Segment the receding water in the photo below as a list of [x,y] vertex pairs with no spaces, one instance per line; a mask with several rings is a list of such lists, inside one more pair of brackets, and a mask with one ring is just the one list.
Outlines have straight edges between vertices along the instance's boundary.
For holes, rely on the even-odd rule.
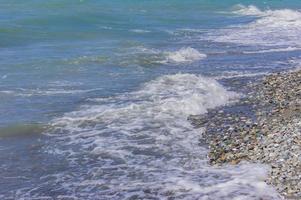
[[88,0],[34,1],[0,1],[0,199],[181,199],[280,199],[275,190],[263,182],[269,169],[265,166],[247,163],[237,166],[212,167],[207,163],[207,147],[198,144],[204,130],[195,128],[187,121],[188,115],[203,114],[214,108],[233,103],[243,95],[236,86],[222,84],[225,80],[238,79],[247,81],[265,74],[297,67],[301,57],[301,5],[299,1],[192,1],[104,1]]

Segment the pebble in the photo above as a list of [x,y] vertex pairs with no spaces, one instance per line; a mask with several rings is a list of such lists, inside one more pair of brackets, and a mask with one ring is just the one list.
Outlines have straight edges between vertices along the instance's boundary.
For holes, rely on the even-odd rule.
[[[245,95],[244,99],[234,105],[228,106],[232,109],[226,108],[214,111],[212,115],[206,116],[198,124],[205,126],[207,134],[203,134],[209,146],[209,159],[211,164],[220,165],[227,163],[235,165],[242,161],[259,162],[267,164],[271,166],[271,170],[270,175],[266,182],[273,185],[286,199],[301,199],[301,111],[301,71],[294,71],[274,74],[264,77],[260,83],[252,84],[248,89],[249,95]],[[250,110],[249,114],[240,110],[239,112],[231,112],[243,105],[245,109]]]

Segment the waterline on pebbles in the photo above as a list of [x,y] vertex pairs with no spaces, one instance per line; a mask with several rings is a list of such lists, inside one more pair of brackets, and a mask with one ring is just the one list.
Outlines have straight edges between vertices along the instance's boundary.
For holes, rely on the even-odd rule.
[[261,83],[247,86],[248,95],[235,105],[226,107],[222,110],[214,110],[205,116],[195,116],[190,118],[195,126],[206,126],[206,131],[203,142],[208,144],[210,148],[209,156],[211,165],[221,165],[226,163],[237,164],[246,161],[266,164],[271,167],[270,173],[266,182],[273,185],[283,196],[289,199],[301,199],[301,124],[300,120],[301,114],[301,71],[290,72],[274,74],[264,77]]

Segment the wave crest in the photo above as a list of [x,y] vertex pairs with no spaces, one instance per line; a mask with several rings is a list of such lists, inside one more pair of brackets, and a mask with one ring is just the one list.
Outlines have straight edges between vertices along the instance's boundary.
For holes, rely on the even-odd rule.
[[197,50],[193,48],[189,47],[185,48],[182,48],[177,51],[172,52],[168,52],[166,58],[166,62],[177,63],[188,63],[196,61],[203,59],[207,57],[206,54],[203,54],[201,53]]
[[[62,125],[66,127],[70,125],[66,119],[70,119],[74,122],[82,122],[86,119],[91,120],[93,117],[97,122],[97,119],[112,118],[111,121],[119,120],[124,113],[128,123],[141,117],[152,122],[152,117],[158,118],[164,114],[165,117],[181,117],[183,114],[186,122],[187,115],[200,114],[206,113],[208,109],[223,105],[233,98],[237,97],[237,93],[229,92],[213,79],[191,74],[176,74],[174,75],[165,75],[147,83],[140,90],[127,94],[116,97],[112,104],[110,104],[111,100],[106,105],[98,105],[86,107],[84,110],[73,112],[65,115],[65,117],[55,120],[55,125]],[[129,104],[126,102],[138,102]],[[131,113],[131,115],[127,115],[127,113]]]
[[[68,160],[75,170],[74,176],[70,178],[69,173],[56,176],[58,183],[64,182],[64,188],[71,191],[75,190],[87,199],[92,199],[99,195],[105,199],[112,199],[112,193],[114,199],[124,199],[125,196],[146,198],[150,195],[157,199],[172,197],[178,199],[207,199],[208,195],[214,199],[218,199],[267,197],[267,199],[278,199],[276,193],[262,181],[266,178],[267,170],[260,165],[245,165],[233,167],[215,168],[207,165],[207,149],[198,144],[203,130],[194,129],[187,119],[187,115],[205,113],[208,109],[223,105],[238,97],[238,94],[226,90],[216,80],[191,74],[176,74],[162,76],[143,85],[140,90],[107,99],[95,99],[95,105],[84,105],[80,110],[68,113],[64,116],[53,121],[52,125],[64,134],[57,135],[58,140],[54,146],[54,150],[50,148],[54,153],[65,154]],[[269,197],[265,192],[270,190]],[[98,190],[105,186],[106,190]]]
[[254,15],[258,17],[255,21],[245,25],[241,25],[233,26],[230,28],[224,29],[216,33],[211,34],[211,39],[218,42],[226,42],[242,44],[246,45],[271,46],[282,48],[288,47],[295,48],[301,48],[301,12],[297,10],[286,9],[276,10],[261,10],[253,5],[245,6],[239,5],[237,9],[232,12],[236,14],[247,15]]
[[253,5],[245,6],[241,4],[237,4],[239,5],[234,6],[233,11],[234,14],[245,15],[262,15],[263,13],[260,9]]

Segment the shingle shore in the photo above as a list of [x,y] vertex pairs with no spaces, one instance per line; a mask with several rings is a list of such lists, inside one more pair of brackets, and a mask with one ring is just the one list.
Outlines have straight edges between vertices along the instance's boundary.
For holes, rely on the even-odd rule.
[[237,164],[243,161],[262,163],[267,164],[271,166],[271,171],[267,183],[272,184],[282,195],[288,199],[301,199],[301,69],[299,71],[280,73],[269,75],[263,78],[261,82],[250,86],[249,94],[247,95],[234,105],[223,108],[210,111],[207,115],[191,117],[190,119],[195,126],[201,126],[207,128],[202,142],[209,144],[209,159],[211,164],[218,165],[226,163]]

